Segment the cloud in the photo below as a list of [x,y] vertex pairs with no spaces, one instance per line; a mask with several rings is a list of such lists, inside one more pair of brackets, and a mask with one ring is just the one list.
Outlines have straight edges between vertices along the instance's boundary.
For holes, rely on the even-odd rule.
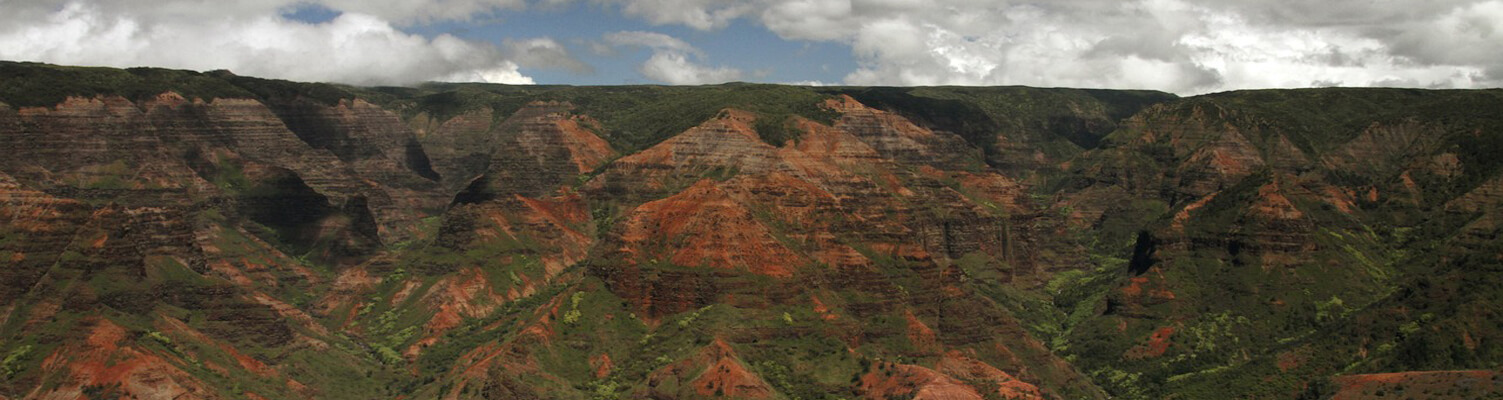
[[508,58],[523,67],[545,69],[564,69],[576,74],[590,74],[594,72],[594,68],[572,56],[561,44],[550,38],[534,38],[522,40],[506,39],[503,43],[503,47]]
[[518,10],[526,8],[527,4],[524,0],[323,0],[319,1],[328,8],[373,15],[388,21],[404,24],[451,20],[467,20],[475,16],[486,14],[501,10]]
[[[27,0],[19,2],[13,1],[5,3],[8,13],[15,14],[16,9],[31,13],[55,10],[69,3],[85,3],[108,15],[137,15],[152,23],[177,21],[187,18],[216,18],[228,16],[263,15],[302,7],[315,6],[344,12],[368,15],[399,25],[456,20],[466,20],[500,11],[522,10],[528,6],[527,0],[228,0],[211,2],[200,0]],[[549,1],[536,1],[545,4]]]
[[728,25],[730,21],[748,14],[754,9],[754,3],[717,0],[595,0],[596,3],[618,6],[624,15],[642,18],[656,25],[680,24],[703,30],[719,29]]
[[447,82],[474,82],[528,85],[536,83],[533,79],[522,74],[515,63],[504,62],[495,68],[461,71],[431,79],[434,81]]
[[687,60],[684,53],[671,52],[657,52],[638,69],[643,75],[651,79],[675,85],[689,85],[722,83],[741,79],[742,73],[739,69],[721,67],[715,68],[703,66]]
[[740,79],[744,75],[740,69],[725,67],[709,67],[696,62],[705,57],[703,52],[684,41],[662,33],[635,31],[621,31],[607,34],[602,38],[608,45],[651,48],[653,55],[638,68],[639,72],[649,79],[675,85],[689,85],[723,83]]
[[699,51],[687,42],[668,35],[654,32],[634,31],[621,31],[604,35],[603,40],[611,45],[620,46],[627,46],[648,47],[655,50],[698,53]]
[[771,5],[761,14],[760,20],[768,29],[787,37],[793,37],[807,40],[834,41],[842,40],[853,31],[860,22],[850,17],[853,13],[851,1],[799,0],[781,1]]
[[[0,16],[0,58],[65,64],[126,67],[151,66],[200,70],[228,69],[240,74],[305,81],[323,81],[367,85],[408,84],[431,80],[455,80],[523,84],[534,82],[518,68],[559,68],[585,73],[590,68],[569,56],[562,46],[546,38],[505,41],[505,50],[488,43],[468,41],[446,34],[429,37],[403,32],[390,21],[417,21],[446,18],[459,18],[497,8],[516,7],[521,0],[429,0],[425,2],[367,1],[356,2],[326,1],[322,4],[338,14],[333,19],[315,24],[291,20],[281,14],[308,3],[283,0],[213,2],[161,0],[68,1],[42,1],[7,6],[8,16]],[[407,9],[421,4],[450,9],[421,11]]]
[[820,87],[827,86],[831,86],[832,84],[816,80],[805,80],[801,81],[780,82],[779,84],[786,85],[797,86]]
[[1128,0],[1000,1],[982,0],[655,0],[623,6],[622,13],[658,24],[679,24],[701,30],[721,29],[739,18],[758,23],[784,39],[848,44],[859,66],[845,77],[845,83],[864,85],[1021,85],[1160,89],[1186,94],[1245,88],[1309,86],[1316,82],[1357,86],[1398,84],[1421,87],[1483,87],[1503,84],[1503,0],[1338,0],[1315,2],[1304,0]]
[[[498,39],[499,46],[445,35],[423,36],[403,32],[406,27],[442,21],[487,21],[501,13],[558,8],[588,2],[594,11],[614,12],[655,25],[680,25],[709,33],[741,21],[759,24],[785,40],[837,43],[848,47],[857,67],[845,74],[842,83],[868,85],[1020,85],[1155,89],[1187,94],[1246,88],[1280,87],[1398,85],[1420,87],[1487,87],[1503,85],[1503,0],[1265,0],[677,0],[230,0],[0,0],[0,58],[73,64],[234,70],[238,73],[292,79],[368,84],[401,84],[433,79],[496,80],[514,83],[531,82],[522,69],[560,69],[581,75],[593,71],[550,37]],[[679,38],[652,32],[626,31],[571,43],[597,55],[612,56],[621,48],[648,48],[652,52],[637,71],[655,81],[676,84],[712,83],[758,76],[731,66],[711,66],[706,53]],[[330,10],[334,18],[313,23],[286,18],[283,14],[310,7]]]
[[1430,19],[1405,24],[1406,29],[1388,34],[1380,33],[1379,37],[1387,39],[1392,43],[1395,54],[1407,57],[1413,61],[1428,65],[1454,65],[1458,64],[1483,65],[1496,68],[1503,65],[1503,1],[1494,0],[1459,7]]

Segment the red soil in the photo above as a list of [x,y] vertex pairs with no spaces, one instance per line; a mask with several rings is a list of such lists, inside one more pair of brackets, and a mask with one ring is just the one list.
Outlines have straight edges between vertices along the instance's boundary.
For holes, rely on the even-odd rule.
[[[1458,371],[1417,371],[1339,376],[1334,379],[1340,388],[1332,400],[1353,400],[1371,398],[1379,391],[1398,393],[1401,388],[1407,393],[1422,393],[1428,391],[1435,394],[1435,398],[1482,398],[1503,393],[1503,384],[1499,384],[1495,379],[1500,373],[1496,371],[1478,370],[1462,370]],[[1444,393],[1449,393],[1448,397],[1440,397]]]
[[1170,339],[1176,331],[1173,326],[1165,326],[1157,329],[1149,336],[1145,343],[1134,347],[1128,350],[1124,355],[1125,358],[1134,359],[1153,358],[1161,356],[1165,353],[1171,344]]
[[[665,258],[677,265],[688,266],[706,265],[714,268],[729,269],[745,269],[754,273],[778,277],[792,276],[792,267],[803,264],[804,260],[776,240],[769,229],[754,218],[749,210],[731,198],[712,180],[704,179],[675,196],[641,205],[633,212],[622,237],[626,243],[625,253],[637,255],[636,259]],[[667,250],[653,252],[649,248],[668,244]]]

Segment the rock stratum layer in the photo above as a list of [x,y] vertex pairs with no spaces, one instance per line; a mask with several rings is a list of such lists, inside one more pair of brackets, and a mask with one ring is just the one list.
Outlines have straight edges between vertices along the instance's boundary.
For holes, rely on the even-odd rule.
[[147,68],[122,70],[0,62],[0,252],[0,399],[132,398],[700,398],[813,399],[1362,398],[1387,395],[1466,398],[1499,397],[1503,354],[1503,240],[1503,92],[1354,89],[1247,91],[1183,98],[1157,92],[1019,88],[810,88],[741,84],[699,87],[573,87],[431,84],[413,88],[361,88]]

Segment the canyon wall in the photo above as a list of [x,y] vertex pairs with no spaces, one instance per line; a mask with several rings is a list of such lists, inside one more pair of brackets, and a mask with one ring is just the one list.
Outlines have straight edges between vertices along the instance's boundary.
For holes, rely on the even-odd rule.
[[798,398],[1037,399],[1209,397],[1320,398],[1414,385],[1449,390],[1461,397],[1495,392],[1499,385],[1461,385],[1502,360],[1497,265],[1503,265],[1498,210],[1503,209],[1503,92],[1346,89],[1235,92],[1185,98],[1155,92],[1017,88],[807,88],[741,84],[700,87],[570,87],[433,84],[412,88],[361,88],[156,69],[117,70],[3,62],[0,72],[0,223],[0,398]]

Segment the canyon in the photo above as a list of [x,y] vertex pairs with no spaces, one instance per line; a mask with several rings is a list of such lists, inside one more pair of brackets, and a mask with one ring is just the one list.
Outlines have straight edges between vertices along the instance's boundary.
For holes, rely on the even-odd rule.
[[0,399],[589,398],[922,399],[1503,398],[1503,131],[1503,90],[1319,89],[1238,91],[1187,97],[1151,91],[998,87],[806,87],[754,84],[592,87],[429,83],[413,87],[358,87],[151,68],[111,69],[0,62],[0,312]]

